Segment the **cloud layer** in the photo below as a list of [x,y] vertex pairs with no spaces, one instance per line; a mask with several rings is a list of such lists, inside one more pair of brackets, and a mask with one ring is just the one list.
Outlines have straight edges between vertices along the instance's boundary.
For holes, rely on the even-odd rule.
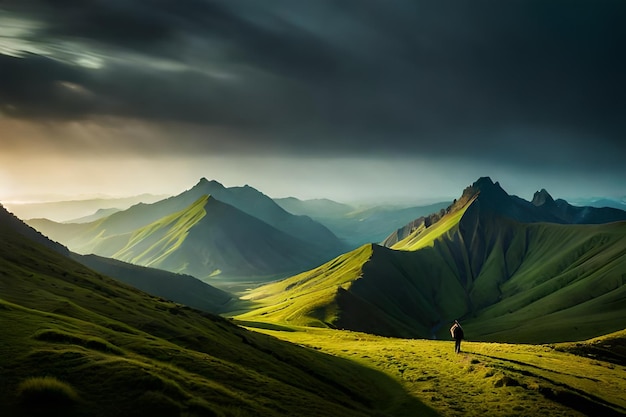
[[[81,150],[81,142],[101,141],[99,150],[143,148],[137,125],[154,141],[152,149],[183,154],[220,152],[256,154],[266,152],[294,155],[404,155],[497,158],[515,164],[580,164],[589,168],[621,165],[626,131],[626,60],[623,50],[626,39],[626,3],[620,0],[596,2],[578,0],[442,1],[320,0],[310,1],[274,0],[93,0],[8,0],[0,8],[0,111],[6,118],[57,125],[71,133],[55,135],[55,144]],[[86,122],[87,140],[67,127]],[[50,141],[49,135],[29,135],[31,141]]]

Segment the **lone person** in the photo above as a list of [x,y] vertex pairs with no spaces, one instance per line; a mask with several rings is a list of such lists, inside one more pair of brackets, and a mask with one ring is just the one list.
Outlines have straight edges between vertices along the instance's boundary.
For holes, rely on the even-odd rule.
[[450,329],[451,336],[455,339],[455,353],[460,353],[461,349],[461,341],[463,340],[464,336],[463,328],[457,320],[455,320],[454,323]]

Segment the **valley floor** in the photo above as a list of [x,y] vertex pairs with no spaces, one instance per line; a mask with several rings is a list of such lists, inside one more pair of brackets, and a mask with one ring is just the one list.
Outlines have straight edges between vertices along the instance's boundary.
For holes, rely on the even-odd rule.
[[463,342],[461,354],[455,354],[453,341],[410,340],[380,337],[361,333],[324,329],[300,328],[288,331],[256,329],[284,340],[347,359],[380,371],[396,380],[404,387],[406,395],[393,391],[386,408],[390,416],[414,415],[407,407],[410,397],[417,399],[442,416],[543,416],[626,415],[626,367],[564,352],[556,345],[521,345],[490,343]]

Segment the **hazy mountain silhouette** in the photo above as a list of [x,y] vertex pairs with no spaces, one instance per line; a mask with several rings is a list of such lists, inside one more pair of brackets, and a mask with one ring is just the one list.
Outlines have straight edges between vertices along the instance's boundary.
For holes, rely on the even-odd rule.
[[74,219],[68,220],[63,223],[88,223],[96,221],[102,218],[106,217],[115,213],[121,211],[121,209],[115,208],[108,208],[104,209],[99,209],[94,213],[89,215]]
[[136,196],[120,198],[98,198],[75,200],[60,201],[40,202],[6,203],[5,207],[21,219],[46,218],[59,222],[68,222],[74,219],[85,217],[90,215],[98,210],[114,208],[125,209],[140,202],[149,203],[159,201],[167,197],[163,195],[142,194]]
[[621,199],[603,197],[601,198],[580,198],[569,200],[568,201],[572,204],[579,207],[583,206],[587,206],[601,208],[614,208],[622,210],[626,210],[626,197],[622,197]]
[[241,211],[255,217],[276,228],[299,239],[313,242],[317,245],[331,251],[340,249],[341,245],[337,238],[325,227],[305,216],[295,216],[285,211],[266,195],[249,186],[227,188],[216,181],[209,181],[203,178],[193,187],[176,196],[151,204],[139,204],[108,217],[97,226],[105,230],[105,235],[124,233],[146,225],[172,213],[179,211],[189,206],[203,196],[208,195]]
[[352,206],[325,199],[309,200],[304,201],[292,197],[274,200],[284,209],[294,214],[307,215],[327,227],[347,245],[350,250],[367,243],[377,243],[383,241],[388,235],[390,229],[401,227],[415,218],[439,211],[449,206],[450,202],[443,202],[421,206],[409,206],[411,207],[388,205],[360,206]]

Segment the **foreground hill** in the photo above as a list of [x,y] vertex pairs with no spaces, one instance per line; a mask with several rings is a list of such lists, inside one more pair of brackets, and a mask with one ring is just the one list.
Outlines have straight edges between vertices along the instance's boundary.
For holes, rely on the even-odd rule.
[[[416,412],[422,415],[437,415],[419,401],[407,394],[398,382],[383,374],[347,360],[327,355],[246,330],[225,319],[151,296],[91,270],[18,232],[4,221],[0,221],[0,320],[4,334],[0,344],[0,413],[4,416],[44,415],[49,416],[271,416],[295,415],[304,416],[350,416],[409,415]],[[390,411],[388,398],[396,398],[400,402]]]
[[[202,278],[217,275],[246,276],[267,276],[273,278],[304,270],[324,262],[342,252],[344,247],[338,238],[325,227],[305,216],[295,216],[282,209],[267,196],[248,186],[227,188],[216,182],[203,179],[192,188],[176,196],[151,204],[139,204],[94,222],[77,224],[62,224],[43,219],[29,220],[29,224],[49,237],[66,245],[73,251],[83,254],[90,253],[148,266],[157,266],[174,272],[188,274]],[[204,217],[204,207],[193,206],[200,200],[211,195],[209,216]],[[280,234],[283,245],[272,244],[267,251],[262,241],[275,241]],[[228,206],[228,211],[217,207],[221,204]],[[255,252],[259,252],[258,259],[251,260]],[[261,259],[269,251],[275,251],[271,255]],[[286,253],[282,257],[277,251]],[[242,223],[236,225],[239,218]],[[175,240],[167,241],[171,237]]]
[[467,190],[447,211],[411,228],[390,248],[369,244],[312,270],[281,281],[252,290],[246,297],[255,303],[257,309],[242,315],[242,319],[350,329],[388,336],[415,337],[446,337],[450,321],[461,317],[469,339],[476,340],[541,343],[584,339],[623,329],[626,323],[626,222],[586,225],[569,225],[539,221],[546,214],[541,207],[509,197],[499,186],[486,179],[481,179]]
[[70,252],[66,247],[58,243],[51,241],[7,211],[0,204],[0,224],[13,232],[50,249],[65,257],[71,258],[84,265],[103,274],[114,277],[119,280],[151,294],[177,302],[209,312],[218,313],[230,310],[235,300],[233,295],[209,285],[191,276],[171,273],[167,271],[151,268],[147,268],[93,255],[85,256]]

